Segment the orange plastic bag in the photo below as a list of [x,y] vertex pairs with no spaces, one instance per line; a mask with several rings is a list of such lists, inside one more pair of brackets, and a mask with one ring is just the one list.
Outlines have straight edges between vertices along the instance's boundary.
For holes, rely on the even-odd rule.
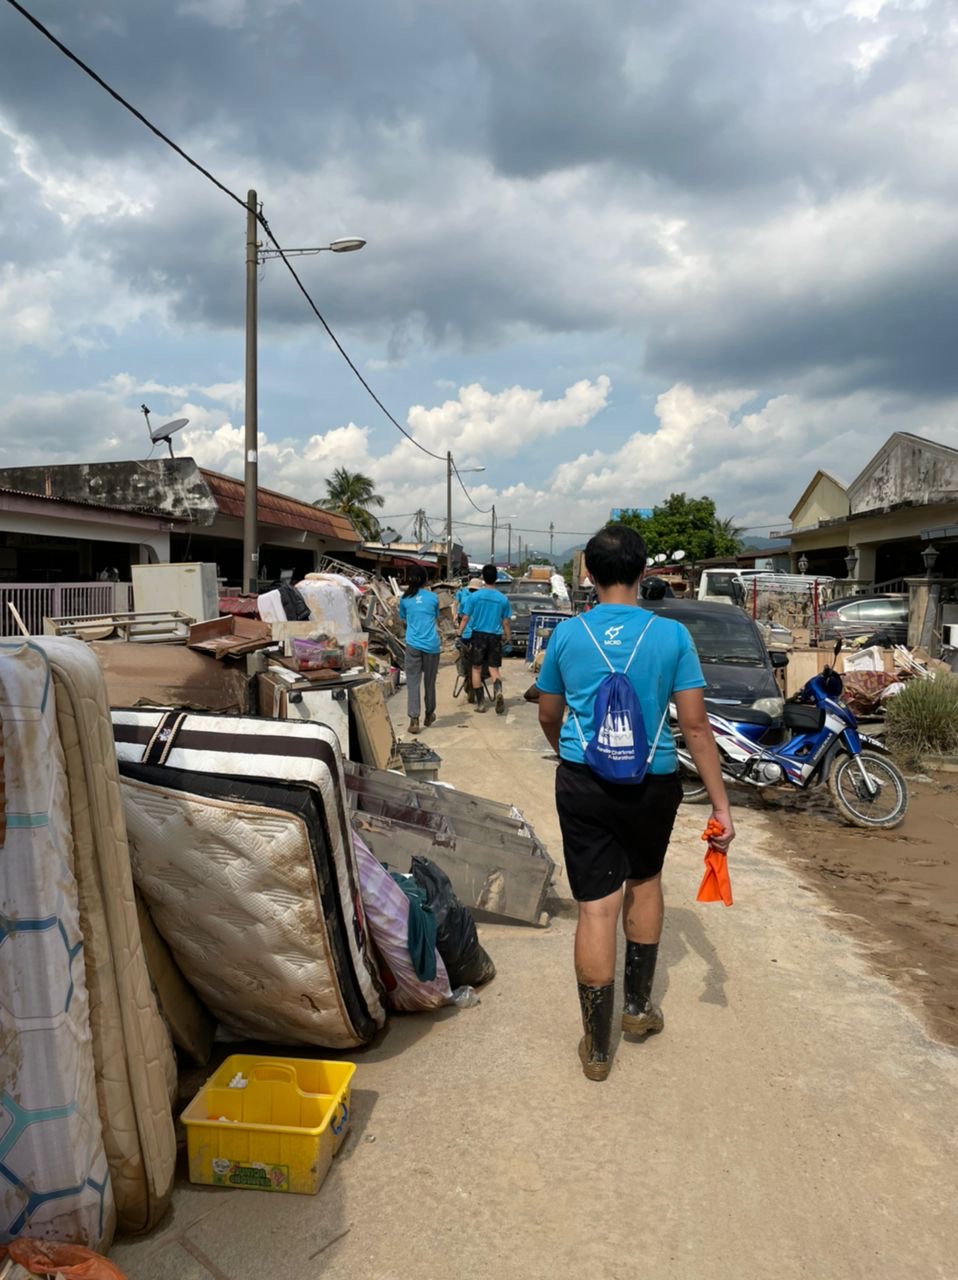
[[38,1276],[60,1275],[66,1280],[127,1280],[126,1275],[105,1258],[82,1246],[26,1239],[17,1239],[5,1246],[0,1246],[0,1262],[7,1254],[15,1262],[32,1274]]
[[709,843],[705,857],[705,872],[697,894],[696,901],[703,902],[712,902],[721,901],[727,906],[731,906],[733,901],[726,854],[712,843],[712,838],[722,833],[722,826],[714,819],[710,819],[701,839]]

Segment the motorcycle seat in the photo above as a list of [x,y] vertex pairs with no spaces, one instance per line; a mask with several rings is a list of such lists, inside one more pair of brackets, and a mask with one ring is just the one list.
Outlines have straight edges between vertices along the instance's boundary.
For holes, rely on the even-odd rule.
[[714,714],[734,723],[747,724],[765,727],[771,727],[774,718],[765,712],[748,708],[735,708],[715,703],[707,702],[707,709]]

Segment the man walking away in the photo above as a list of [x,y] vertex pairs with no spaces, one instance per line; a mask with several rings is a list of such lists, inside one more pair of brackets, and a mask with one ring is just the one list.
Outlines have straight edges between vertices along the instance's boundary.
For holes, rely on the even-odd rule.
[[508,598],[493,587],[498,579],[498,571],[495,565],[490,564],[483,567],[481,574],[484,586],[464,601],[462,617],[460,621],[460,636],[469,625],[472,630],[470,649],[475,710],[481,713],[486,711],[482,678],[483,665],[487,665],[493,680],[494,698],[497,715],[505,712],[501,675],[502,647],[503,635],[508,643],[511,635],[510,626],[511,607]]
[[[609,1074],[618,920],[621,913],[626,942],[622,1031],[636,1036],[663,1030],[664,1020],[651,995],[663,918],[661,872],[681,796],[677,756],[668,721],[669,702],[674,702],[681,732],[708,793],[721,833],[713,842],[726,851],[735,836],[718,755],[705,708],[701,667],[688,630],[675,620],[646,611],[637,604],[639,581],[647,560],[644,540],[628,526],[608,525],[589,541],[584,555],[599,601],[589,613],[561,622],[554,631],[538,678],[540,726],[561,759],[556,772],[556,801],[569,882],[579,910],[575,941],[575,962],[584,1033],[578,1051],[586,1077],[603,1081]],[[609,726],[594,724],[596,696],[611,671],[625,674],[637,697],[647,740],[647,770],[641,780],[610,781],[585,763],[587,747],[595,760],[593,740],[610,742]]]
[[425,702],[425,727],[431,726],[436,718],[436,683],[441,647],[437,623],[439,604],[436,594],[425,588],[427,574],[421,566],[414,566],[409,573],[409,582],[400,600],[399,614],[405,624],[406,656],[405,668],[407,691],[407,707],[409,718],[409,732],[417,735],[420,731],[420,683],[424,686]]
[[482,579],[473,577],[457,594],[457,625],[462,624],[459,635],[460,661],[459,672],[465,683],[468,704],[475,704],[475,691],[472,684],[470,652],[472,629],[471,620],[463,612],[464,603],[483,587]]

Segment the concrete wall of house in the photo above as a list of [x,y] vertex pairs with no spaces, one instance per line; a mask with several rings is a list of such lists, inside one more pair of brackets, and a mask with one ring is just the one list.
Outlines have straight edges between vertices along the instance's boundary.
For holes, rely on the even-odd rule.
[[932,442],[904,437],[893,437],[848,489],[851,514],[889,506],[906,501],[917,504],[958,503],[958,453]]
[[97,502],[130,511],[159,513],[175,519],[187,519],[197,526],[209,526],[218,510],[211,492],[194,460],[190,458],[156,458],[139,461],[126,461],[22,467],[0,469],[0,486],[14,490],[82,502]]
[[848,495],[844,489],[828,476],[821,476],[804,503],[793,512],[791,517],[793,527],[800,528],[816,524],[821,521],[847,517],[849,510]]

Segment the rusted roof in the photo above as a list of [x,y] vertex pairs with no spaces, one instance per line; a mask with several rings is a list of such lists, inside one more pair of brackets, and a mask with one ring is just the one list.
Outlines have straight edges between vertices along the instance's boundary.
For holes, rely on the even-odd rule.
[[[260,486],[258,490],[258,522],[263,525],[306,531],[335,542],[357,544],[362,541],[349,518],[340,513],[326,510],[294,498]],[[201,474],[208,485],[222,515],[242,519],[244,514],[245,484],[239,480],[201,467]]]

